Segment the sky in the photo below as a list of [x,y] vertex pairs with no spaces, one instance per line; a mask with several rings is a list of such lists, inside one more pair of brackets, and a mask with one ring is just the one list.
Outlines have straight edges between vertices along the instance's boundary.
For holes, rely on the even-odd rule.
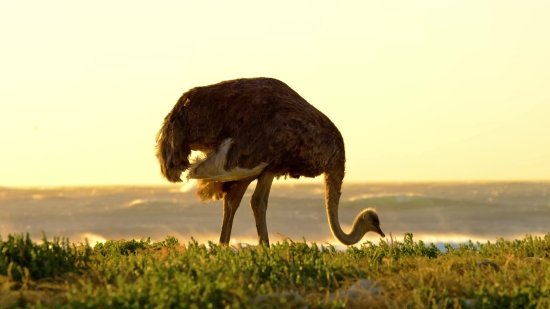
[[162,177],[154,154],[155,136],[164,118],[182,93],[190,88],[236,78],[266,76],[282,80],[329,117],[341,131],[346,144],[347,168],[346,182],[432,181],[550,180],[550,2],[546,0],[516,1],[420,1],[170,1],[1,1],[0,7],[0,186],[43,186],[137,184],[169,184]]

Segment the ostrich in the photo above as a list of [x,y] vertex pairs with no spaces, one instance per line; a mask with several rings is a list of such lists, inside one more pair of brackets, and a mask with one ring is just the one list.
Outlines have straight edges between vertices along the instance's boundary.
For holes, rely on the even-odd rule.
[[[319,176],[324,172],[326,209],[330,228],[334,237],[344,244],[351,245],[359,242],[367,232],[372,231],[384,237],[376,210],[368,208],[364,210],[355,218],[350,235],[344,232],[339,224],[338,210],[342,184],[345,172],[345,158],[344,141],[339,131],[329,118],[310,104],[286,84],[276,79],[268,78],[242,78],[190,89],[181,96],[164,121],[156,137],[157,156],[162,174],[169,182],[181,182],[181,172],[188,171],[187,178],[198,180],[197,196],[205,202],[222,199],[223,215],[220,239],[220,244],[229,244],[234,217],[246,189],[253,180],[258,181],[251,199],[251,207],[255,220],[259,242],[269,246],[266,216],[269,195],[273,180],[281,176],[294,178]],[[204,155],[189,159],[192,150],[201,151]]]

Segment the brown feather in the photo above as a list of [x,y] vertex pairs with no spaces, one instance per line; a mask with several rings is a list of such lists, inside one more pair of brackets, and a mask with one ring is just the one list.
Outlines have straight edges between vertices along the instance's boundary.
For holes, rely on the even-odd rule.
[[190,168],[189,157],[191,150],[214,151],[224,140],[231,138],[233,142],[227,153],[224,169],[228,171],[237,168],[252,169],[263,163],[268,163],[266,169],[276,174],[297,178],[301,176],[315,177],[325,172],[335,157],[345,160],[343,138],[333,123],[323,114],[283,82],[270,78],[250,78],[225,81],[212,85],[193,88],[183,94],[171,111],[165,118],[163,125],[157,136],[157,155],[163,176],[173,182],[181,181],[180,174]]

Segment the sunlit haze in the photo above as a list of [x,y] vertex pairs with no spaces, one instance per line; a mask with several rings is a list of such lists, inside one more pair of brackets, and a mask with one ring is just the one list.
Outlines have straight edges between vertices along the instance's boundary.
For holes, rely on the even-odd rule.
[[1,1],[0,6],[0,129],[1,135],[0,186],[37,186],[116,184],[164,184],[154,153],[155,137],[163,119],[181,94],[190,88],[235,78],[264,76],[281,79],[334,121],[344,136],[347,158],[346,181],[541,180],[550,178],[550,0],[526,1],[279,1],[275,2],[257,1]]

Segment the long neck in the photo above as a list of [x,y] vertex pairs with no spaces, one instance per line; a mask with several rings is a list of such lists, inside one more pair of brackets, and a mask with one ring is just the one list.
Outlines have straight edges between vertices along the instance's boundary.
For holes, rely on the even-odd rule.
[[340,225],[338,215],[339,202],[341,194],[341,188],[345,172],[345,156],[342,148],[342,152],[334,158],[330,168],[325,173],[325,196],[327,215],[330,227],[334,237],[344,244],[349,245],[355,244],[361,240],[365,233],[359,225],[359,220],[356,219],[353,224],[351,233],[347,234],[343,231]]

